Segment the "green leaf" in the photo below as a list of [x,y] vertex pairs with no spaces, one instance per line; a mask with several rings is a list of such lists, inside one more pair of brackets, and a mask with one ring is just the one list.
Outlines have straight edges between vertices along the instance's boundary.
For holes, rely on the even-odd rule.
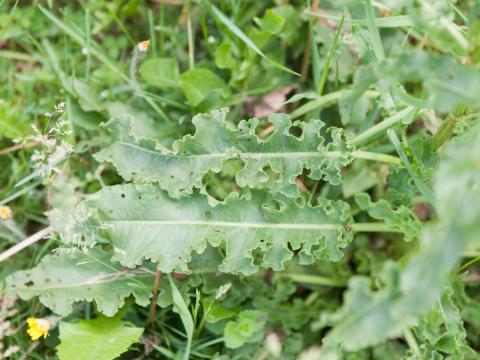
[[19,111],[19,107],[12,103],[13,102],[8,102],[3,99],[0,99],[0,139],[6,137],[11,139],[20,138],[25,136],[29,133],[30,129],[29,124],[26,117]]
[[180,76],[181,81],[180,83],[185,95],[192,106],[198,106],[207,96],[211,91],[219,90],[223,93],[227,92],[227,87],[223,80],[214,73],[208,69],[202,68],[198,68],[182,73]]
[[480,75],[477,70],[463,65],[452,57],[437,55],[417,50],[402,53],[396,57],[388,58],[383,61],[375,62],[360,68],[354,76],[354,85],[350,94],[343,99],[343,104],[350,104],[350,110],[344,109],[343,117],[346,117],[349,113],[353,118],[352,107],[368,88],[375,85],[383,92],[391,89],[394,84],[398,83],[405,84],[409,82],[424,82],[426,107],[432,107],[442,112],[450,112],[460,105],[480,105],[480,99],[475,94],[480,93]]
[[73,88],[78,97],[79,103],[82,110],[87,111],[101,111],[103,108],[99,100],[100,98],[99,94],[90,86],[84,82],[74,78],[73,83]]
[[235,67],[237,63],[233,54],[233,46],[231,42],[227,41],[223,41],[217,48],[215,52],[215,63],[218,68],[223,69],[227,69]]
[[285,18],[281,16],[275,12],[271,9],[267,9],[264,16],[259,21],[261,29],[270,33],[274,35],[280,33],[285,23]]
[[130,346],[138,341],[143,332],[143,328],[132,327],[127,323],[122,322],[118,317],[114,318],[99,317],[93,320],[82,320],[77,323],[60,322],[59,327],[59,339],[61,343],[57,347],[57,353],[60,360],[69,360],[73,359],[82,360],[111,360],[115,359],[127,350]]
[[276,67],[284,71],[294,75],[301,75],[276,62],[265,55],[249,37],[226,16],[216,7],[208,0],[202,0],[206,7],[213,16],[221,22],[238,38],[247,46],[253,51]]
[[162,272],[186,270],[193,251],[200,253],[204,251],[208,243],[215,247],[225,246],[226,252],[220,270],[225,272],[251,274],[258,270],[258,265],[254,263],[253,251],[262,255],[261,265],[281,271],[285,261],[292,259],[293,251],[297,251],[301,263],[308,264],[317,259],[339,261],[343,254],[341,250],[352,240],[351,219],[348,206],[345,202],[320,199],[318,207],[299,206],[287,198],[274,200],[257,192],[251,199],[239,198],[233,193],[222,203],[214,207],[209,206],[207,198],[198,194],[179,200],[174,200],[156,186],[150,185],[124,185],[105,188],[81,204],[78,210],[80,214],[93,214],[83,222],[83,232],[76,236],[84,236],[86,244],[93,243],[102,237],[109,240],[113,248],[113,259],[128,267],[140,266],[145,258],[157,263]]
[[214,300],[215,301],[209,302],[205,301],[203,304],[205,311],[205,321],[212,323],[218,322],[218,321],[230,318],[237,314],[239,310],[239,308],[230,309],[225,307],[219,302]]
[[156,58],[145,61],[140,67],[139,72],[143,80],[149,84],[160,88],[179,87],[179,72],[178,65],[175,59],[171,58]]
[[264,329],[267,319],[265,313],[257,310],[246,310],[239,313],[238,319],[228,322],[225,327],[224,332],[225,345],[230,348],[235,349],[240,347],[247,343],[254,343],[262,340],[264,335]]
[[383,220],[385,225],[389,228],[403,233],[405,237],[405,241],[411,241],[418,238],[422,228],[422,226],[411,210],[404,206],[401,206],[396,209],[393,209],[389,202],[383,199],[376,202],[372,202],[369,195],[366,193],[357,193],[355,196],[355,200],[361,209],[367,211],[369,215],[375,219]]
[[62,315],[67,315],[72,311],[72,303],[85,300],[95,300],[98,310],[108,316],[113,316],[124,303],[125,298],[133,294],[137,304],[144,306],[148,305],[151,295],[149,289],[153,280],[151,275],[145,272],[131,271],[126,270],[111,262],[109,253],[99,249],[93,249],[87,254],[76,251],[72,254],[58,254],[45,256],[36,267],[30,270],[16,272],[5,279],[8,293],[18,293],[22,299],[29,299],[35,296],[39,296],[40,301],[56,313]]
[[[333,128],[323,132],[324,123],[318,120],[292,123],[287,115],[277,114],[268,118],[274,127],[274,131],[266,140],[256,137],[257,119],[240,121],[238,128],[226,122],[226,109],[195,116],[193,122],[196,128],[194,135],[188,135],[173,144],[173,150],[169,150],[152,141],[137,141],[129,133],[129,126],[123,126],[124,132],[118,134],[118,140],[95,155],[96,160],[111,162],[123,178],[128,181],[157,183],[173,197],[178,198],[192,193],[193,188],[203,189],[202,179],[208,171],[219,172],[227,159],[240,158],[245,166],[236,174],[236,183],[241,187],[266,187],[270,190],[294,197],[299,195],[295,180],[305,170],[309,170],[308,177],[314,180],[324,180],[336,185],[341,183],[341,169],[352,162],[352,148],[347,144],[344,133],[339,129]],[[271,179],[266,171],[267,167],[279,175]],[[302,133],[297,137],[291,133],[298,128]],[[332,138],[327,144],[325,139],[328,135]]]
[[475,351],[468,346],[466,338],[467,334],[462,320],[460,310],[453,300],[454,293],[452,288],[448,287],[439,300],[437,305],[428,312],[414,329],[415,334],[423,344],[419,347],[425,352],[434,350],[442,352],[450,355],[454,358],[463,359],[475,359]]
[[194,324],[192,316],[189,311],[186,303],[181,294],[177,288],[170,274],[168,278],[171,289],[173,302],[175,309],[179,314],[185,329],[187,338],[187,344],[184,350],[184,360],[188,360],[190,357],[190,350],[193,338]]
[[389,338],[400,336],[404,326],[414,325],[421,316],[428,312],[440,296],[449,274],[457,263],[462,252],[468,245],[478,246],[480,237],[480,191],[480,163],[477,158],[480,151],[480,128],[477,124],[468,134],[449,145],[437,171],[435,184],[436,208],[440,222],[426,228],[422,234],[422,242],[420,250],[412,256],[401,271],[395,263],[386,263],[384,270],[385,276],[388,280],[383,288],[375,292],[371,290],[369,279],[364,277],[352,277],[349,282],[349,289],[345,296],[345,302],[342,308],[323,322],[335,325],[326,338],[322,354],[326,358],[337,358],[340,343],[346,351],[353,351],[377,344]]

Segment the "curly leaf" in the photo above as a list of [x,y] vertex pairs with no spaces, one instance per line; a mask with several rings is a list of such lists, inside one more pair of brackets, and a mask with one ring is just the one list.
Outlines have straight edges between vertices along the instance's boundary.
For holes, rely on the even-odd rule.
[[41,302],[55,312],[61,315],[66,315],[70,313],[74,302],[86,300],[90,301],[95,300],[98,310],[108,316],[113,316],[124,303],[124,299],[133,294],[138,305],[147,306],[151,295],[147,284],[152,282],[152,275],[145,273],[126,270],[110,261],[110,254],[99,249],[93,249],[88,255],[78,251],[72,254],[51,255],[44,257],[36,267],[30,270],[16,272],[5,279],[6,287],[10,293],[17,293],[24,299],[29,299],[35,296],[39,296]]
[[[192,251],[203,252],[208,243],[216,247],[223,244],[227,250],[220,271],[249,274],[256,272],[258,268],[254,263],[253,251],[263,253],[262,265],[278,270],[282,269],[285,261],[291,259],[294,251],[299,250],[299,256],[303,263],[311,263],[315,258],[337,261],[343,256],[341,251],[352,239],[351,218],[348,205],[340,201],[320,200],[318,207],[299,206],[287,198],[280,200],[265,199],[260,192],[250,199],[239,198],[234,193],[222,203],[214,207],[209,206],[207,198],[198,194],[179,200],[172,199],[156,185],[129,185],[106,187],[81,204],[79,212],[96,212],[85,224],[86,243],[94,242],[102,233],[113,245],[113,259],[130,268],[141,264],[144,258],[159,263],[159,268],[163,273],[175,270],[188,270],[187,265],[191,258]],[[89,233],[95,221],[99,226],[99,233]]]
[[[193,188],[203,188],[202,179],[208,171],[219,172],[224,161],[231,158],[240,158],[244,165],[242,170],[235,175],[238,186],[251,188],[263,186],[291,197],[299,195],[294,179],[306,169],[310,171],[308,176],[316,181],[322,179],[336,185],[341,183],[341,169],[352,161],[352,148],[348,145],[341,129],[329,129],[331,141],[327,144],[325,138],[321,133],[324,123],[318,120],[292,123],[287,115],[281,114],[272,115],[269,120],[274,125],[274,131],[265,141],[254,134],[259,120],[254,119],[241,121],[237,128],[225,121],[227,110],[223,109],[195,116],[193,120],[196,130],[194,135],[187,135],[173,144],[173,150],[168,150],[152,140],[139,140],[129,134],[131,128],[125,124],[111,123],[110,128],[117,133],[118,140],[94,156],[99,161],[111,162],[125,180],[145,183],[156,182],[173,197],[178,198],[192,193]],[[279,175],[271,180],[266,171],[267,167]],[[300,130],[301,134],[297,137],[291,133]]]
[[402,327],[415,324],[421,316],[425,314],[439,298],[451,270],[457,263],[463,250],[469,245],[478,245],[480,237],[480,163],[477,158],[480,151],[480,126],[477,125],[465,138],[450,144],[436,174],[435,193],[437,200],[436,208],[440,222],[426,228],[422,235],[422,242],[420,251],[409,259],[403,270],[399,271],[396,264],[386,263],[385,272],[390,274],[388,285],[376,292],[371,290],[369,279],[362,277],[351,277],[343,308],[326,321],[335,326],[326,338],[322,354],[326,359],[338,357],[337,350],[341,343],[346,351],[353,351],[380,343],[388,338],[398,336],[402,331]]
[[381,199],[377,202],[372,202],[369,195],[366,193],[358,193],[354,195],[356,202],[362,210],[366,210],[371,217],[378,220],[383,220],[386,226],[393,230],[399,231],[405,235],[405,241],[411,241],[418,238],[422,227],[420,222],[416,218],[412,211],[404,206],[400,206],[397,210],[393,209],[388,201]]

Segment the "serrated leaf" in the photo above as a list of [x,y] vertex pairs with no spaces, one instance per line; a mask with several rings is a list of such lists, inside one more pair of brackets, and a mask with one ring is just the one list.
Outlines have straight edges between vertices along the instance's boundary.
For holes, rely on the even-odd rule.
[[467,345],[466,337],[466,333],[459,309],[453,299],[453,289],[449,286],[439,300],[437,305],[428,312],[414,329],[414,331],[418,339],[423,342],[420,348],[436,350],[451,355],[453,359],[475,359],[475,351]]
[[[341,169],[352,161],[352,147],[348,146],[342,130],[334,128],[329,129],[331,140],[328,144],[322,131],[324,123],[318,120],[313,120],[307,123],[301,122],[292,123],[287,115],[277,114],[268,118],[276,130],[265,140],[258,138],[255,134],[258,120],[241,121],[237,127],[225,122],[226,109],[195,116],[193,120],[196,130],[194,135],[188,135],[173,144],[173,150],[168,150],[151,141],[137,141],[126,132],[119,136],[119,140],[95,155],[97,161],[108,161],[115,165],[120,175],[127,181],[146,182],[156,182],[174,198],[191,194],[194,188],[203,188],[202,179],[208,171],[219,172],[226,159],[239,158],[245,163],[243,169],[236,174],[236,183],[242,187],[266,187],[273,191],[292,197],[299,196],[295,180],[305,170],[309,170],[308,177],[314,180],[324,180],[336,185],[341,182]],[[266,167],[278,174],[278,179],[270,179],[266,172]],[[298,137],[292,134],[293,128],[299,128],[302,134]]]
[[374,62],[358,69],[354,77],[354,84],[350,92],[346,92],[341,102],[340,106],[344,123],[347,123],[356,118],[355,110],[359,108],[366,90],[375,85],[382,91],[388,91],[396,83],[404,84],[408,82],[423,82],[425,89],[424,107],[434,108],[442,112],[450,112],[460,105],[479,105],[480,101],[476,95],[480,90],[480,75],[477,70],[464,66],[451,56],[441,56],[417,50],[403,53],[399,55],[380,62]]
[[[133,294],[138,305],[144,306],[148,305],[151,294],[148,287],[152,282],[152,276],[144,272],[128,271],[111,262],[109,253],[99,249],[92,249],[88,255],[77,251],[72,254],[58,254],[45,256],[36,267],[30,270],[16,272],[6,278],[6,290],[11,293],[18,293],[22,299],[29,299],[37,295],[41,302],[57,314],[66,315],[70,313],[74,302],[86,300],[96,302],[98,310],[108,316],[113,316],[124,303],[125,298]],[[132,281],[137,286],[131,286]]]
[[[251,274],[258,270],[258,265],[254,264],[253,251],[262,253],[261,265],[278,270],[283,269],[283,263],[292,258],[294,249],[303,263],[310,263],[316,259],[339,260],[343,256],[341,249],[347,246],[352,238],[351,224],[352,219],[348,212],[349,208],[345,202],[320,199],[317,207],[301,206],[286,198],[273,201],[260,192],[250,199],[240,198],[233,194],[222,203],[214,207],[209,206],[207,198],[199,194],[180,200],[172,199],[156,185],[123,185],[105,188],[80,205],[79,211],[97,213],[85,222],[86,243],[95,242],[100,234],[111,242],[113,249],[113,259],[128,267],[133,267],[142,263],[145,258],[157,263],[160,271],[187,270],[192,251],[203,252],[209,242],[214,247],[225,246],[227,254],[219,269],[225,272]],[[98,232],[91,233],[93,222],[98,222]]]
[[101,317],[93,320],[82,320],[77,323],[60,322],[59,326],[60,332],[59,338],[61,343],[57,347],[57,353],[60,360],[69,360],[73,359],[80,360],[113,360],[126,351],[130,346],[138,341],[143,332],[143,328],[133,327],[123,322],[118,318],[112,318]]
[[224,332],[225,345],[230,348],[235,349],[247,343],[257,342],[263,339],[264,333],[264,328],[267,320],[266,315],[264,312],[256,310],[246,310],[239,313],[238,319],[228,322],[225,327]]
[[480,128],[478,124],[465,137],[450,144],[436,174],[435,193],[437,200],[436,208],[440,222],[426,228],[422,235],[421,250],[409,259],[403,270],[399,271],[397,265],[386,262],[385,273],[390,273],[388,284],[376,292],[371,290],[368,278],[358,277],[351,277],[343,308],[330,318],[330,324],[336,324],[326,338],[322,355],[327,359],[335,359],[339,356],[337,352],[339,344],[349,351],[353,351],[380,343],[388,338],[398,336],[402,331],[402,327],[415,324],[421,316],[425,314],[439,298],[451,270],[457,263],[462,251],[469,245],[478,245],[480,234],[480,163],[477,158],[480,151]]
[[391,229],[403,233],[405,237],[405,241],[411,241],[418,238],[422,228],[421,224],[410,209],[402,205],[396,209],[393,209],[389,202],[383,199],[376,202],[372,202],[369,195],[366,193],[357,193],[355,196],[355,200],[361,209],[367,211],[370,216],[378,220],[383,220],[385,225]]

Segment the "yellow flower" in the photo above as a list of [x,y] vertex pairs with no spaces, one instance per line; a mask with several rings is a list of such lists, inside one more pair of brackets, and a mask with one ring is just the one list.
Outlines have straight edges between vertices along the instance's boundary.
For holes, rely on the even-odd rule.
[[12,215],[12,213],[11,209],[7,206],[0,206],[0,218],[1,220],[5,220],[9,219]]
[[141,42],[138,44],[138,50],[141,52],[146,52],[150,44],[150,40],[146,40]]
[[37,340],[43,336],[45,339],[48,335],[49,327],[50,325],[48,320],[46,319],[40,319],[32,317],[31,317],[27,319],[27,323],[29,328],[27,331],[33,341]]

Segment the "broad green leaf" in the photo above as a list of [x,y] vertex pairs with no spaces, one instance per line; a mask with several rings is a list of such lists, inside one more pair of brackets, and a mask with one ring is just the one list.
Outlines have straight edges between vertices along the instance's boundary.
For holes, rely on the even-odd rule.
[[179,87],[179,72],[178,65],[175,59],[171,58],[156,58],[145,61],[140,67],[139,72],[143,80],[149,84],[160,88]]
[[223,41],[217,48],[215,52],[215,63],[218,68],[223,69],[227,69],[235,67],[237,63],[233,54],[233,46],[231,42],[227,41]]
[[[308,264],[319,258],[337,262],[343,255],[341,250],[352,240],[352,219],[348,212],[349,208],[345,202],[321,199],[317,207],[299,206],[288,198],[273,200],[259,193],[247,199],[232,194],[224,202],[214,207],[209,206],[207,198],[198,194],[179,200],[172,199],[156,185],[124,185],[104,188],[80,205],[78,212],[93,214],[83,223],[84,235],[86,244],[93,244],[101,236],[110,242],[113,248],[113,259],[128,267],[140,266],[145,258],[158,263],[158,268],[163,272],[186,270],[193,251],[203,253],[208,243],[215,247],[224,246],[226,253],[220,270],[225,272],[251,274],[258,270],[258,265],[254,261],[253,252],[263,257],[258,259],[262,266],[281,270],[285,261],[291,259],[294,251],[298,253],[301,263]],[[95,229],[93,224],[97,224],[97,231],[91,231]]]
[[251,343],[261,341],[264,335],[264,329],[267,318],[265,313],[255,310],[246,310],[241,312],[240,312],[237,319],[227,323],[224,330],[224,337],[226,346],[233,349],[238,348],[247,343]]
[[271,9],[267,9],[264,16],[260,19],[259,23],[262,30],[269,32],[271,34],[276,34],[280,33],[285,23],[285,18],[275,12]]
[[197,68],[183,73],[180,76],[180,83],[185,95],[192,106],[197,106],[207,97],[208,93],[219,89],[222,93],[227,91],[227,86],[222,79],[210,70],[203,68]]
[[133,294],[137,303],[143,306],[147,306],[151,295],[149,289],[153,280],[151,275],[144,272],[126,270],[110,261],[111,255],[107,252],[97,249],[93,249],[87,254],[76,251],[72,254],[58,254],[45,256],[36,267],[30,270],[17,272],[6,278],[6,288],[9,293],[18,293],[22,299],[29,299],[35,296],[39,296],[40,301],[55,312],[61,315],[67,315],[72,311],[72,303],[85,300],[94,300],[99,311],[108,316],[113,316],[124,303],[125,298]]
[[369,278],[362,277],[351,277],[343,308],[323,322],[335,325],[326,338],[322,355],[327,359],[335,359],[339,357],[337,350],[340,345],[347,351],[353,351],[377,344],[389,338],[399,336],[405,327],[416,323],[420,317],[430,310],[432,306],[439,298],[451,270],[456,265],[463,250],[469,245],[478,245],[480,237],[480,163],[477,158],[480,151],[480,128],[478,124],[468,134],[449,145],[437,171],[435,183],[436,209],[440,221],[427,227],[422,235],[421,249],[409,260],[401,271],[396,264],[386,263],[385,269],[386,285],[378,291],[371,291]]
[[93,320],[82,320],[77,323],[60,322],[59,327],[60,336],[59,334],[60,343],[57,347],[57,354],[60,360],[69,360],[73,359],[80,360],[111,360],[115,359],[127,350],[130,346],[138,341],[143,332],[143,328],[134,327],[121,321],[118,317],[112,318],[100,317]]
[[77,79],[73,79],[73,88],[78,98],[82,110],[87,111],[101,111],[103,108],[100,102],[100,97],[98,93],[90,86],[86,83]]
[[[136,141],[128,132],[129,126],[123,125],[124,132],[117,135],[118,140],[95,155],[96,160],[111,162],[125,180],[147,183],[156,182],[174,198],[191,194],[194,188],[203,189],[202,179],[208,171],[219,172],[227,159],[240,158],[245,166],[236,175],[236,182],[241,187],[266,187],[272,191],[281,193],[291,197],[299,196],[295,180],[305,170],[309,170],[308,177],[314,180],[324,180],[336,185],[341,183],[341,169],[352,162],[352,148],[347,144],[345,136],[340,129],[332,128],[323,132],[324,123],[318,120],[292,123],[287,115],[277,114],[268,118],[276,130],[266,139],[260,139],[255,134],[258,121],[254,119],[241,121],[237,127],[226,122],[226,109],[195,116],[193,122],[196,128],[194,135],[188,135],[173,144],[173,150],[168,150],[151,141]],[[266,171],[267,167],[279,176],[271,179]],[[291,133],[298,128],[302,133],[297,137]],[[327,133],[332,140],[326,142]]]
[[213,300],[215,301],[210,302],[206,301],[202,304],[205,310],[205,321],[212,323],[218,322],[218,321],[230,318],[237,314],[239,310],[238,307],[233,309],[227,308],[217,301]]
[[5,137],[10,139],[21,138],[27,135],[31,130],[27,121],[27,118],[20,113],[18,105],[13,104],[12,102],[8,102],[0,98],[0,139]]

